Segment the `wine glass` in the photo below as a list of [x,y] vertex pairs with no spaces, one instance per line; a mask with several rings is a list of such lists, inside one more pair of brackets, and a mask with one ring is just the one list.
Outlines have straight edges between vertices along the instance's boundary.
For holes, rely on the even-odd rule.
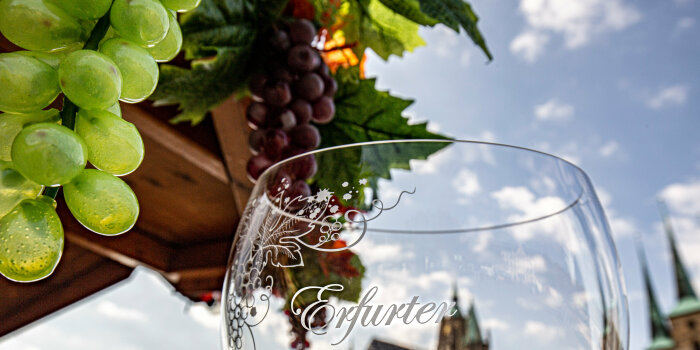
[[[222,296],[222,343],[224,349],[372,349],[461,350],[490,349],[628,349],[628,308],[619,262],[606,217],[587,174],[573,164],[549,154],[518,147],[482,142],[431,140],[399,140],[348,145],[319,150],[279,162],[264,172],[256,183],[233,243]],[[320,166],[310,180],[295,180],[295,174],[313,171],[314,158]]]

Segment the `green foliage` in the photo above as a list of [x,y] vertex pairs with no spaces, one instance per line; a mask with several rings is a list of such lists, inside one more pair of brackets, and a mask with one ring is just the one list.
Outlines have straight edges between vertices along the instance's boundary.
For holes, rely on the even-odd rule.
[[[179,105],[181,112],[172,122],[188,121],[196,125],[205,117],[208,110],[218,105],[235,92],[244,90],[246,80],[260,62],[258,58],[266,53],[256,49],[258,40],[281,16],[288,0],[203,0],[198,8],[181,16],[184,49],[186,58],[193,60],[189,69],[162,64],[158,88],[151,98],[158,105]],[[386,61],[391,55],[401,56],[426,43],[418,34],[418,26],[432,26],[442,23],[458,32],[463,29],[491,60],[492,58],[484,39],[477,27],[478,18],[472,10],[470,5],[462,0],[309,0],[316,13],[316,20],[326,26],[335,25],[335,17],[341,18],[340,29],[358,57],[362,56],[366,48],[370,48]]]
[[[387,91],[380,91],[375,88],[375,79],[358,79],[357,67],[338,71],[336,77],[339,87],[336,96],[336,115],[333,122],[319,127],[322,138],[322,147],[362,142],[407,139],[448,139],[444,136],[430,132],[426,128],[426,123],[410,124],[407,118],[403,117],[402,113],[413,101],[391,96]],[[346,179],[353,184],[366,177],[374,188],[377,178],[390,178],[390,168],[410,169],[409,159],[423,159],[449,144],[423,143],[406,144],[389,144],[360,148],[355,147],[316,155],[320,167],[334,171],[325,171],[317,175],[315,184],[321,188],[327,188],[336,193],[341,193],[345,190],[339,186],[338,179]],[[365,201],[361,198],[353,205],[359,205]]]
[[346,3],[343,10],[346,23],[342,28],[347,42],[356,44],[353,50],[359,58],[363,55],[365,48],[369,47],[386,61],[391,54],[401,57],[405,51],[411,52],[416,47],[425,45],[424,41],[418,34],[419,25],[386,7],[380,0],[351,0]]
[[243,87],[249,74],[253,48],[257,37],[279,18],[288,0],[203,0],[198,8],[182,16],[181,23],[183,35],[183,48],[188,59],[193,59],[190,70],[170,65],[162,65],[158,88],[151,98],[158,105],[170,105],[179,104],[181,112],[172,122],[190,121],[193,125],[201,122],[209,110],[222,102],[237,90]]
[[454,30],[458,32],[460,27],[464,29],[476,45],[480,47],[491,61],[493,58],[480,31],[477,27],[478,18],[472,9],[470,5],[462,0],[420,0],[420,8],[425,14],[430,16]]

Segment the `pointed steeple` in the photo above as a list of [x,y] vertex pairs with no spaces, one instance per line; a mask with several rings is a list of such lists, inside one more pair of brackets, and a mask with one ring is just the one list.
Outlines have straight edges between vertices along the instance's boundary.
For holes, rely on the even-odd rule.
[[677,294],[679,304],[670,312],[669,316],[673,317],[695,312],[700,312],[700,303],[694,290],[688,273],[683,263],[677,248],[675,237],[670,218],[668,214],[666,206],[664,202],[659,199],[659,207],[663,221],[664,227],[669,243],[672,255]]
[[454,306],[452,310],[450,310],[449,315],[453,315],[450,317],[455,318],[460,318],[462,317],[459,304],[458,291],[458,287],[456,282],[454,282],[453,287],[453,298]]
[[674,341],[671,338],[670,331],[664,317],[661,312],[653,289],[647,264],[647,261],[642,244],[639,238],[637,240],[637,247],[638,257],[643,275],[644,286],[647,296],[647,304],[650,321],[650,327],[652,343],[647,349],[649,350],[672,349],[675,345]]
[[464,345],[484,344],[482,337],[479,325],[475,307],[474,302],[472,301],[469,308],[468,312],[467,321],[465,325],[465,334]]

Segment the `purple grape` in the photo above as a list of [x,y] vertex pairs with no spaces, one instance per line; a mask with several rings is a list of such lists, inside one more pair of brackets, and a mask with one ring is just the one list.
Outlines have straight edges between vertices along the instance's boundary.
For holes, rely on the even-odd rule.
[[264,126],[266,122],[268,113],[268,108],[263,103],[257,102],[252,102],[248,107],[246,111],[246,115],[248,123],[251,128],[255,130]]
[[329,68],[324,62],[322,62],[319,67],[316,71],[320,76],[324,78],[329,77],[331,76]]
[[284,131],[277,129],[269,129],[265,131],[263,139],[263,153],[268,159],[275,160],[279,160],[284,150],[289,144],[289,139],[287,135]]
[[256,155],[261,151],[264,138],[264,131],[262,130],[255,130],[250,133],[249,138],[249,146],[252,153]]
[[[296,159],[285,165],[285,170],[297,179],[308,179],[315,175],[317,171],[317,165],[315,157],[312,153],[311,155],[307,155],[300,158]],[[297,155],[304,153],[305,151],[301,149],[293,149],[290,151],[285,152],[285,158],[290,158]]]
[[262,173],[274,163],[261,154],[251,157],[247,164],[246,169],[248,174],[253,181],[257,180]]
[[293,69],[300,72],[308,72],[312,71],[317,68],[321,64],[321,60],[318,54],[314,49],[307,45],[296,45],[289,51],[287,59],[288,66]]
[[317,128],[309,124],[304,124],[297,126],[290,131],[290,135],[292,143],[302,149],[306,150],[310,150],[314,149],[318,147],[320,143],[320,134]]
[[283,82],[276,82],[275,84],[266,86],[264,90],[263,95],[265,102],[270,105],[279,107],[284,106],[291,101],[292,95],[288,84]]
[[272,69],[272,78],[278,81],[284,82],[288,84],[293,82],[295,78],[294,75],[285,68],[280,66],[279,66]]
[[295,87],[295,91],[298,96],[309,101],[314,101],[323,95],[324,91],[324,83],[322,78],[318,74],[312,73],[306,73],[296,82]]
[[324,124],[328,123],[332,120],[335,113],[335,107],[332,97],[324,96],[314,103],[313,108],[313,121],[320,124]]
[[285,109],[287,110],[284,110],[279,114],[277,118],[277,122],[276,122],[282,130],[287,131],[291,130],[293,128],[297,125],[296,118],[294,114],[291,110]]
[[324,95],[332,98],[336,93],[337,91],[338,86],[336,81],[333,77],[329,76],[325,77],[324,78],[323,76],[325,89],[324,90]]
[[[282,170],[278,171],[273,180],[272,184],[270,188],[270,196],[276,196],[283,191],[287,190],[292,184],[292,179],[283,168]],[[284,188],[286,184],[287,188]]]
[[280,52],[286,52],[291,46],[291,41],[289,36],[287,32],[280,30],[276,30],[272,35],[269,40],[270,45],[275,51]]
[[264,88],[268,78],[262,74],[253,74],[249,81],[249,88],[252,94],[256,97],[262,99],[263,95]]
[[305,124],[309,123],[312,117],[313,112],[311,104],[310,104],[304,100],[298,99],[292,101],[289,107],[294,114],[296,118],[296,124],[298,125]]
[[306,19],[299,19],[289,24],[289,36],[292,42],[296,44],[304,44],[308,45],[312,43],[313,40],[316,35],[316,29],[313,23]]
[[304,198],[311,196],[311,190],[307,183],[303,180],[295,180],[290,187],[288,191],[290,198],[295,198],[300,196]]

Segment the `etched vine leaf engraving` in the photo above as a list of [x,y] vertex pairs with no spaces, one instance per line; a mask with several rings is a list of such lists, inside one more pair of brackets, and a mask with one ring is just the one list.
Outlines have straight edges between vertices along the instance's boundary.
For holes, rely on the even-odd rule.
[[[305,269],[304,255],[309,252],[328,253],[347,252],[361,241],[367,232],[369,223],[379,217],[384,212],[395,208],[404,195],[414,194],[415,190],[401,192],[393,205],[387,207],[380,199],[374,199],[368,212],[343,206],[336,194],[326,189],[322,189],[309,196],[290,195],[290,183],[285,179],[265,193],[257,196],[251,200],[239,226],[233,252],[233,262],[227,277],[224,307],[229,349],[256,348],[252,328],[263,322],[269,312],[272,297],[284,298],[286,294],[293,293],[304,286],[298,286],[289,281],[289,269]],[[362,191],[367,184],[367,179],[360,179],[357,188],[345,182],[341,185],[349,190],[341,196],[346,201]],[[340,239],[343,231],[353,232],[351,242]]]

